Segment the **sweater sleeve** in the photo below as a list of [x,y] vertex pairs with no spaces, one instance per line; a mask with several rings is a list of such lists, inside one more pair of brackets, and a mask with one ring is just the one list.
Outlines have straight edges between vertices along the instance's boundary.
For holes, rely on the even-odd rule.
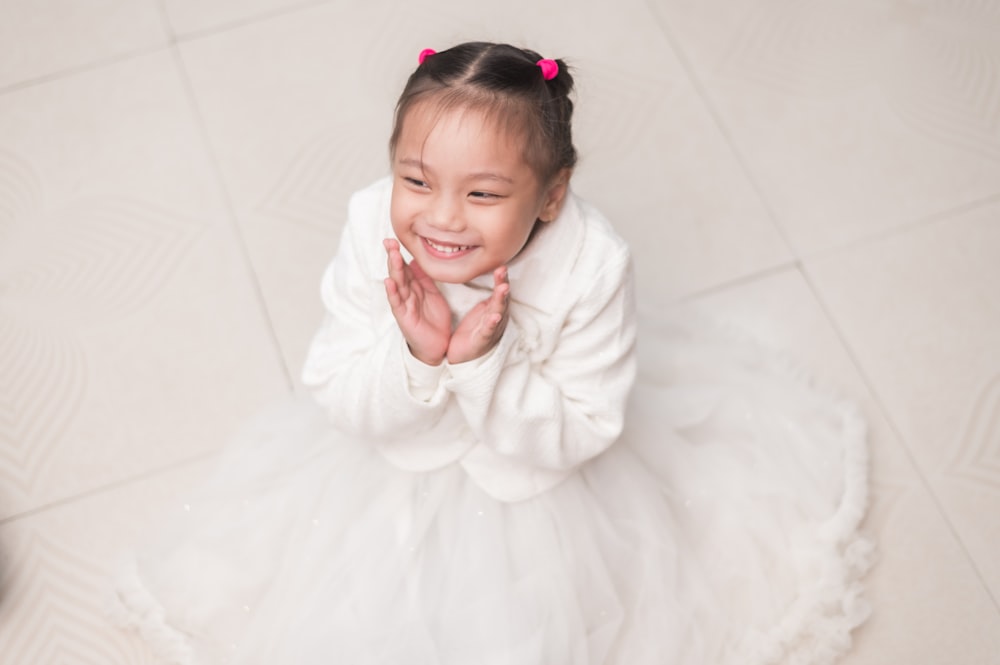
[[631,263],[626,249],[616,256],[606,257],[601,270],[578,290],[584,295],[570,311],[551,355],[539,362],[514,351],[520,343],[521,328],[511,319],[499,344],[489,354],[469,362],[451,366],[446,386],[453,394],[476,438],[495,452],[533,466],[553,470],[569,470],[603,451],[617,439],[623,426],[625,404],[636,375],[635,340],[636,328]]
[[302,380],[339,429],[380,440],[395,438],[403,431],[415,434],[432,428],[442,416],[448,397],[443,384],[444,366],[429,366],[412,357],[398,326],[385,324],[392,319],[379,315],[388,309],[382,283],[384,276],[377,269],[376,253],[382,247],[374,237],[368,243],[366,230],[360,226],[371,214],[355,195],[350,206],[350,219],[343,233],[336,256],[323,275],[321,293],[326,312],[322,325],[313,338],[302,373]]

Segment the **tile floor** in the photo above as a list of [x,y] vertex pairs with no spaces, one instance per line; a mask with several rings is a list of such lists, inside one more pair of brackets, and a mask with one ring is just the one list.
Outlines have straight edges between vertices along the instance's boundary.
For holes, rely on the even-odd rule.
[[0,6],[0,664],[151,663],[141,644],[104,626],[97,609],[110,554],[144,527],[147,516],[199,481],[229,431],[268,401],[291,390],[319,309],[316,280],[335,248],[348,194],[386,171],[385,145],[393,100],[421,48],[476,38],[519,42],[577,65],[579,166],[574,188],[605,210],[635,247],[641,299],[652,307],[697,306],[734,321],[814,368],[817,376],[861,401],[872,423],[873,499],[866,528],[878,538],[881,556],[867,583],[875,611],[845,665],[1000,664],[1000,38],[1000,0],[953,2],[929,0],[623,0],[614,3],[514,0],[477,7],[455,0],[400,6],[389,0],[5,0]]

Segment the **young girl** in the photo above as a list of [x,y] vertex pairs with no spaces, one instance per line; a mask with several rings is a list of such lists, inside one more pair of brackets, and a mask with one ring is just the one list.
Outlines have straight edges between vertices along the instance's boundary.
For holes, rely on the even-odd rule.
[[866,494],[864,430],[855,411],[808,388],[795,374],[746,342],[729,341],[711,327],[672,322],[652,331],[643,379],[629,397],[636,375],[636,324],[629,250],[600,213],[569,192],[576,156],[570,130],[572,79],[564,62],[507,45],[468,42],[439,53],[425,49],[398,102],[390,145],[392,175],[355,194],[336,257],[321,280],[326,317],[314,339],[302,375],[321,408],[297,403],[261,419],[226,456],[210,489],[183,502],[179,523],[142,557],[116,587],[122,623],[136,627],[168,663],[487,665],[702,665],[710,663],[830,663],[851,644],[849,632],[867,616],[858,580],[866,565],[867,543],[856,536]]

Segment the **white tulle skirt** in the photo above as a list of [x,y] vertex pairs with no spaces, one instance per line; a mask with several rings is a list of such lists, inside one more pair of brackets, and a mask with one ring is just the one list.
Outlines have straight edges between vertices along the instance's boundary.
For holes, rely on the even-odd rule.
[[646,331],[640,374],[622,440],[556,488],[536,498],[512,504],[497,502],[478,488],[458,465],[423,474],[394,469],[364,442],[331,430],[318,408],[299,400],[260,417],[223,457],[216,479],[198,496],[180,498],[171,527],[158,530],[159,542],[135,555],[116,583],[114,618],[138,630],[165,662],[186,665],[216,663],[286,665],[681,665],[832,662],[850,646],[850,631],[868,616],[858,580],[869,564],[871,545],[856,533],[867,501],[865,425],[854,408],[814,389],[791,367],[753,345],[711,328],[674,323]]

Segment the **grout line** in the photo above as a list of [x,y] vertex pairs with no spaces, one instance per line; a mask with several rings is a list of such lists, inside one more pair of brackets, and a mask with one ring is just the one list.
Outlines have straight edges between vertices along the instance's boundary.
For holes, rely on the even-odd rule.
[[662,17],[652,6],[651,0],[647,0],[646,6],[654,21],[659,27],[665,41],[684,71],[688,79],[727,145],[745,177],[758,198],[776,232],[783,242],[788,253],[793,256],[797,256],[796,250],[769,201],[762,187],[751,171],[748,161],[738,146],[722,117],[688,59]]
[[893,227],[837,245],[815,251],[802,256],[802,262],[825,259],[837,254],[886,240],[926,226],[945,222],[959,216],[991,205],[1000,202],[1000,193],[996,193],[942,210],[925,215],[916,219],[905,222]]
[[216,450],[199,454],[164,466],[149,470],[94,488],[80,492],[71,496],[54,500],[42,505],[0,519],[0,528],[25,519],[60,508],[69,504],[111,492],[144,481],[149,480],[157,476],[175,471],[204,462],[220,454],[221,450]]
[[810,276],[804,266],[800,265],[799,270],[802,276],[861,378],[897,440],[897,444],[908,459],[922,485],[940,514],[952,536],[963,551],[969,564],[992,603],[996,611],[1000,614],[1000,602],[992,591],[976,561],[958,532],[942,502],[925,474],[914,453],[870,377],[863,367],[853,347],[849,342],[845,333],[837,321],[817,285]]
[[163,31],[167,35],[170,45],[176,44],[177,40],[177,36],[172,26],[166,4],[165,0],[152,0],[153,4],[155,5],[159,15]]
[[165,40],[160,43],[109,56],[87,63],[70,67],[36,77],[16,82],[0,88],[0,96],[37,86],[63,78],[86,73],[165,50],[170,47],[169,41]]
[[753,283],[771,276],[799,268],[800,262],[795,260],[780,263],[728,280],[676,297],[675,302],[680,303],[690,302],[748,284]]
[[331,3],[334,0],[307,0],[290,6],[184,34],[178,34],[173,28],[163,0],[154,0],[166,37],[163,42],[104,57],[90,62],[61,69],[0,87],[0,96],[60,79],[92,71],[167,49],[176,44],[193,41],[220,34],[230,30]]
[[227,218],[237,239],[239,252],[243,260],[245,269],[262,315],[265,321],[268,334],[290,390],[294,390],[295,383],[286,362],[272,317],[265,300],[261,283],[250,256],[249,248],[222,173],[222,169],[209,137],[207,126],[198,103],[196,95],[179,51],[176,45],[170,48],[178,75],[181,79],[200,138],[214,174],[217,188],[223,199]]
[[865,236],[831,247],[804,254],[791,242],[766,196],[762,187],[753,175],[748,163],[727,127],[690,62],[666,25],[663,18],[651,5],[651,1],[647,0],[647,8],[653,16],[673,53],[679,62],[723,137],[766,211],[771,222],[784,242],[791,255],[803,260],[820,258],[869,243],[879,241],[924,225],[935,223],[1000,201],[1000,192],[960,204],[951,208],[928,214],[885,230]]
[[[796,267],[809,287],[852,362],[882,413],[928,494],[931,498],[953,536],[965,554],[970,565],[993,604],[996,611],[1000,613],[1000,603],[990,588],[970,552],[961,538],[903,436],[870,378],[863,369],[857,356],[816,285],[812,280],[801,261],[796,261]],[[646,5],[660,29],[668,45],[681,65],[718,129],[726,141],[749,182],[754,189],[777,231],[793,255],[797,255],[760,185],[751,173],[747,162],[689,61],[662,17],[652,6],[651,1],[647,0]],[[918,226],[937,222],[1000,200],[1000,193],[985,198],[963,204],[949,210],[931,214],[885,233],[872,236],[847,245],[849,247],[900,233]]]
[[295,4],[213,26],[197,29],[187,33],[177,35],[176,38],[179,43],[194,41],[214,36],[227,31],[244,27],[268,20],[310,9],[316,7],[332,3],[334,0],[305,0]]

